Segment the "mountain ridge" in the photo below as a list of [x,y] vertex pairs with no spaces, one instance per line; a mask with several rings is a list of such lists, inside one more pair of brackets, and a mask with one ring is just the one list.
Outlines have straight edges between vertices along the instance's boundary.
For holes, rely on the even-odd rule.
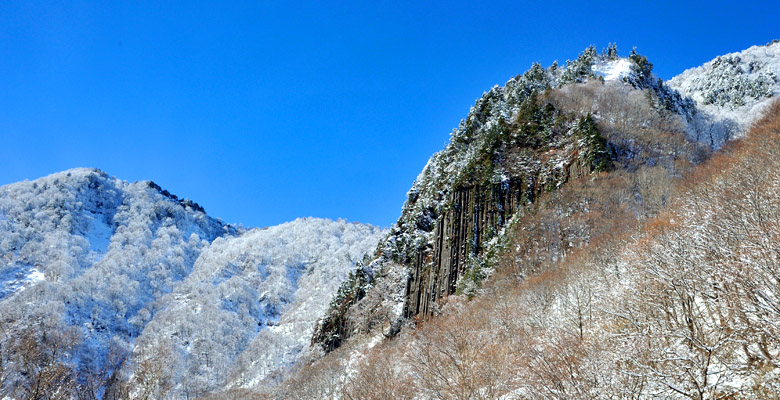
[[771,99],[780,94],[780,40],[775,40],[763,45],[756,45],[744,50],[719,56],[697,67],[690,68],[668,81],[669,86],[696,103],[698,114],[689,124],[689,132],[698,140],[708,140],[711,147],[718,147],[730,139],[743,136],[745,131],[767,111]]
[[[123,379],[133,383],[132,364],[149,356],[148,352],[168,354],[171,394],[192,396],[205,393],[229,382],[259,382],[267,375],[286,368],[308,353],[308,333],[335,288],[364,253],[374,247],[382,230],[368,225],[320,219],[306,218],[263,229],[243,229],[209,217],[198,203],[172,195],[151,181],[126,182],[95,169],[79,168],[56,173],[39,179],[0,187],[0,309],[0,330],[11,337],[23,337],[22,332],[71,331],[80,339],[71,350],[78,385],[109,379]],[[111,351],[126,354],[123,365],[113,365]],[[239,380],[232,375],[238,361],[246,367]],[[21,386],[26,375],[13,374],[7,379]],[[210,355],[204,360],[197,353],[205,351]],[[250,354],[263,353],[262,362]],[[3,342],[2,350],[14,344]],[[222,326],[231,328],[219,335]],[[4,358],[5,364],[15,359]]]
[[[336,348],[353,330],[350,325],[365,326],[363,322],[350,322],[348,309],[359,302],[376,275],[387,274],[383,265],[404,269],[389,274],[407,282],[397,281],[393,286],[406,286],[403,313],[391,317],[394,333],[404,320],[429,314],[436,299],[463,291],[473,293],[492,269],[491,255],[500,252],[502,232],[513,216],[534,203],[536,198],[563,185],[568,181],[609,169],[612,163],[637,163],[637,153],[655,154],[656,159],[671,163],[677,156],[693,162],[702,158],[695,144],[684,143],[689,122],[695,119],[695,104],[652,75],[652,64],[633,49],[628,57],[618,57],[616,46],[611,45],[600,54],[591,46],[564,67],[554,64],[546,69],[536,64],[523,74],[511,78],[503,87],[495,86],[478,100],[453,133],[445,149],[433,155],[409,191],[399,219],[370,264],[355,271],[354,280],[342,287],[343,303],[332,305],[331,312],[317,329],[312,343],[321,343],[326,350]],[[655,124],[674,133],[681,142],[675,145],[683,154],[670,157],[659,152],[672,150],[638,143],[636,138],[626,136],[623,132],[629,124]],[[595,96],[612,99],[602,105],[601,112],[585,103],[579,108],[561,101],[556,107],[547,94],[557,91],[565,94],[568,88],[589,83],[602,86],[587,90],[604,92]],[[623,121],[605,138],[600,131],[617,119]],[[398,309],[381,301],[383,305],[365,306],[371,309]],[[626,107],[642,108],[645,115],[634,113]],[[622,99],[634,96],[631,106]],[[396,293],[387,298],[398,298]]]

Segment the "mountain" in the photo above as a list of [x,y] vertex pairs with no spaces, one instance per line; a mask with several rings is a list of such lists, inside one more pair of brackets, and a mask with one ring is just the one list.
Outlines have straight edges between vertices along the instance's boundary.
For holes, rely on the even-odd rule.
[[[482,282],[495,269],[496,257],[504,251],[506,231],[543,196],[564,186],[569,182],[612,170],[633,170],[645,166],[661,165],[673,170],[677,161],[700,162],[707,152],[700,144],[687,140],[687,123],[696,113],[693,102],[677,93],[651,74],[652,64],[644,57],[634,52],[627,58],[619,58],[615,46],[599,54],[592,45],[564,68],[554,64],[546,69],[535,63],[527,72],[511,79],[502,87],[496,86],[479,99],[451,136],[450,143],[431,158],[411,188],[400,218],[375,254],[372,263],[357,270],[353,280],[346,282],[328,316],[319,325],[313,340],[327,350],[338,347],[344,339],[356,333],[369,331],[378,324],[390,325],[385,332],[392,335],[409,318],[425,318],[434,313],[437,299],[458,293],[474,294]],[[382,280],[393,279],[393,283],[373,284],[377,277]],[[381,288],[391,288],[387,294],[372,293]]]
[[[771,107],[778,89],[777,42],[724,56],[664,83],[652,74],[652,63],[634,51],[626,58],[619,57],[614,45],[600,54],[592,46],[564,66],[534,67],[483,94],[451,136],[449,145],[431,158],[411,188],[400,217],[367,265],[359,266],[341,289],[315,331],[312,344],[332,353],[289,377],[271,396],[293,398],[719,398],[740,393],[747,398],[763,398],[777,386],[777,315],[767,309],[775,297],[773,257],[767,242],[756,248],[763,228],[771,238],[779,219],[764,214],[773,207],[772,174],[759,172],[769,156],[760,155],[776,137],[777,106]],[[721,156],[720,147],[746,134],[763,116],[755,138]],[[763,270],[736,279],[743,261]],[[740,188],[750,188],[751,195],[740,196]],[[761,325],[773,332],[761,338]],[[760,214],[770,224],[761,229]]]
[[730,139],[743,136],[746,129],[766,112],[772,99],[780,93],[780,41],[776,40],[762,46],[754,46],[746,50],[717,57],[701,66],[689,69],[669,81],[668,85],[682,95],[693,100],[698,111],[697,116],[691,121],[690,130],[695,139],[709,142],[712,147],[719,146]]
[[[507,232],[507,248],[496,264],[495,271],[476,296],[451,295],[439,300],[435,317],[406,326],[391,340],[382,340],[381,332],[353,336],[341,347],[291,377],[271,398],[516,399],[719,399],[775,399],[780,388],[779,341],[780,326],[777,245],[775,239],[780,233],[780,187],[780,103],[775,102],[742,140],[733,142],[709,159],[687,169],[680,177],[670,177],[661,169],[646,169],[633,173],[618,171],[570,183],[540,201]],[[666,204],[644,215],[636,215],[630,206],[666,197]]]
[[[44,347],[50,344],[45,337],[66,334],[75,340],[65,351],[70,361],[61,363],[76,370],[70,383],[76,392],[101,394],[107,382],[126,381],[129,387],[137,387],[144,378],[154,390],[170,389],[169,398],[199,396],[220,385],[256,383],[289,367],[308,353],[308,342],[316,319],[323,313],[334,291],[365,253],[374,249],[383,231],[367,225],[308,218],[269,228],[246,230],[209,217],[197,203],[177,197],[150,181],[127,183],[98,170],[80,168],[33,180],[0,187],[0,333],[0,366],[25,364],[19,349],[25,337]],[[32,385],[32,371],[0,367],[0,393],[23,398]],[[139,366],[151,367],[151,361],[165,367],[163,375],[145,378],[137,373]],[[62,360],[36,360],[40,372]]]

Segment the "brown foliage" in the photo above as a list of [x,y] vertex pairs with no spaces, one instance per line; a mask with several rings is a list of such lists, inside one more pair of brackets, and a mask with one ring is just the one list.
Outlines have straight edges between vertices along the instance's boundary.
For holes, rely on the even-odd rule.
[[[414,336],[414,344],[407,355],[409,366],[414,373],[417,385],[427,396],[439,399],[494,399],[509,392],[517,376],[516,372],[517,358],[512,345],[517,338],[510,318],[492,318],[478,309],[470,307],[463,312],[450,316],[442,317],[427,323]],[[485,334],[491,330],[493,334]]]
[[348,378],[344,388],[344,399],[352,400],[373,399],[395,399],[402,400],[415,398],[415,389],[413,380],[405,366],[399,362],[397,349],[379,345],[369,351],[356,367],[356,372]]
[[33,329],[29,329],[21,333],[11,341],[9,352],[18,371],[18,381],[13,383],[13,396],[20,399],[30,400],[59,399],[70,399],[72,392],[76,386],[75,374],[69,362],[70,354],[79,341],[79,337],[74,329],[59,329],[55,323],[41,322]]

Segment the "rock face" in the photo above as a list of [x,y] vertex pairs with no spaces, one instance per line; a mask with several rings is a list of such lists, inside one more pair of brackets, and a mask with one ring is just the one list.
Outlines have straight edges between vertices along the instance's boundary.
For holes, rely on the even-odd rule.
[[[453,133],[449,145],[431,158],[409,192],[401,216],[371,262],[358,268],[341,288],[328,313],[318,324],[312,342],[328,350],[338,347],[346,337],[382,324],[385,335],[396,333],[403,321],[410,318],[426,318],[434,312],[436,299],[455,293],[472,294],[493,268],[497,254],[503,245],[502,231],[519,212],[529,209],[541,193],[555,190],[567,181],[609,168],[610,158],[608,146],[590,115],[561,110],[540,98],[548,89],[597,77],[591,68],[597,61],[603,65],[611,62],[629,66],[629,73],[614,75],[627,85],[648,90],[660,107],[688,112],[688,107],[671,104],[667,99],[680,97],[660,82],[650,79],[649,65],[643,57],[633,55],[627,60],[596,54],[594,48],[590,48],[566,68],[533,66],[529,71],[512,79],[503,87],[496,86],[482,96]],[[377,294],[378,288],[389,292]],[[382,321],[373,319],[382,314]]]
[[[415,259],[407,289],[408,303],[405,312],[407,317],[430,314],[431,303],[437,299],[456,292],[459,278],[467,272],[468,259],[475,254],[480,254],[485,245],[486,232],[501,229],[518,208],[528,203],[527,191],[524,187],[522,179],[516,178],[486,188],[480,187],[466,187],[455,190],[448,200],[452,205],[451,209],[438,219],[433,235],[433,247],[422,251]],[[533,182],[529,182],[529,189],[533,192]]]
[[[435,301],[445,296],[456,293],[460,286],[461,290],[470,290],[462,283],[477,284],[485,277],[491,261],[478,259],[498,245],[499,233],[517,211],[529,206],[546,190],[551,190],[568,181],[588,174],[600,168],[584,163],[575,158],[574,162],[556,164],[550,169],[544,169],[527,174],[511,175],[501,182],[459,186],[449,193],[444,213],[437,218],[430,245],[420,249],[414,257],[406,290],[405,318],[430,315]],[[545,186],[538,183],[546,179],[554,179]],[[604,151],[586,147],[585,151]]]

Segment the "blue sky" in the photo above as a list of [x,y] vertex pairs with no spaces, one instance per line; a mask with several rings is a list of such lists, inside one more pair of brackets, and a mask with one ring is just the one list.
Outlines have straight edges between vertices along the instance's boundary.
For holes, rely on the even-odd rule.
[[590,43],[600,49],[615,41],[623,56],[634,46],[655,64],[655,72],[664,80],[720,55],[780,38],[775,2],[648,2],[639,6],[614,1],[592,6],[587,2],[398,2],[169,2],[3,1],[0,10],[0,185],[35,178],[74,167],[96,167],[125,180],[153,180],[173,193],[201,203],[210,215],[247,226],[268,226],[305,216],[339,218],[388,226],[398,217],[406,192],[431,154],[445,146],[450,132],[484,91],[527,69],[536,60],[546,65],[575,58]]

